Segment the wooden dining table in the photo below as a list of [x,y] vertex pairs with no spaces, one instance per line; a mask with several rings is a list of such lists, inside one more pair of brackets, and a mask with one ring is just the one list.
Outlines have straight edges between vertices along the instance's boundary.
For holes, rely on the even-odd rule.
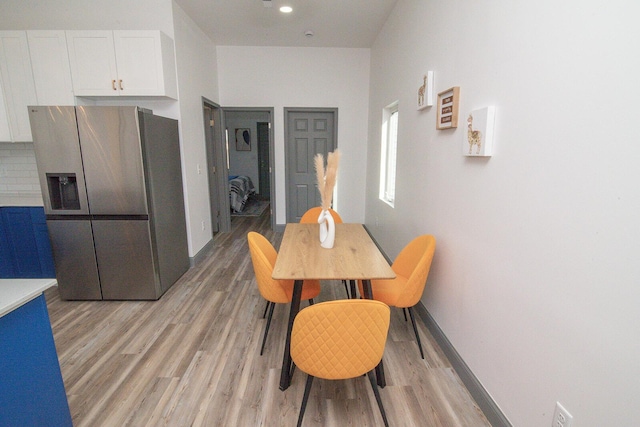
[[[311,279],[322,280],[362,280],[365,298],[372,298],[370,279],[392,279],[397,277],[385,258],[362,224],[344,223],[335,225],[336,229],[334,248],[329,249],[323,248],[319,242],[319,224],[288,223],[286,227],[272,274],[273,279],[282,280],[294,280],[294,286],[288,324],[279,389],[285,390],[289,387],[293,368],[290,351],[291,332],[294,320],[300,308],[300,300],[303,281]],[[384,387],[386,383],[382,361],[376,369],[378,386]]]

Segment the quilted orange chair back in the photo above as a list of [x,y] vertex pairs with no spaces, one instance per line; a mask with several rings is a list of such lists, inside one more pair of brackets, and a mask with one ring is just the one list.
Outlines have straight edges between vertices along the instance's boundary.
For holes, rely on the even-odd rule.
[[[322,210],[322,207],[313,207],[306,211],[300,219],[300,223],[306,224],[307,223],[317,223],[318,218]],[[343,222],[339,214],[335,210],[331,209],[329,211],[333,218],[335,223],[343,223]]]
[[276,250],[266,238],[257,232],[249,232],[247,236],[250,253],[259,291],[263,298],[269,301],[277,303],[288,303],[290,299],[282,285],[271,277],[277,256]]
[[406,278],[406,282],[400,296],[394,305],[397,307],[412,307],[416,305],[422,296],[432,261],[435,250],[436,242],[435,237],[431,235],[422,235],[417,237],[404,247],[393,262],[392,267],[397,276]]
[[353,300],[337,300],[315,304],[300,311],[294,321],[291,338],[291,355],[294,362],[299,369],[313,376],[328,379],[344,379],[357,377],[374,369],[379,363],[383,356],[390,320],[390,309],[386,304],[373,300]]

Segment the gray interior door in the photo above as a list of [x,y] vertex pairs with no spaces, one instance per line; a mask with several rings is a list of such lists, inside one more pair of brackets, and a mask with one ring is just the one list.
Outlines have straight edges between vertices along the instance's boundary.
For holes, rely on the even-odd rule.
[[208,174],[210,190],[210,206],[212,223],[211,221],[212,232],[215,233],[219,231],[219,225],[220,209],[219,202],[220,200],[217,189],[217,181],[216,176],[217,170],[215,162],[216,155],[215,132],[215,121],[213,108],[205,104],[203,108],[207,154]]
[[287,218],[287,222],[298,222],[303,214],[310,208],[321,204],[320,196],[317,189],[316,174],[314,167],[314,158],[317,153],[321,153],[325,156],[336,148],[337,110],[315,109],[296,110],[290,109],[285,112],[287,129],[286,142]]

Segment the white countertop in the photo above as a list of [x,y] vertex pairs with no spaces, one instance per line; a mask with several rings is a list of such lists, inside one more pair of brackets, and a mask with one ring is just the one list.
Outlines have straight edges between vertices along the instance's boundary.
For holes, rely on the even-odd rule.
[[42,196],[39,192],[9,192],[5,191],[0,193],[0,206],[16,206],[21,207],[42,206],[44,205],[43,201]]
[[47,279],[0,279],[0,317],[1,317],[37,297],[48,288],[57,285],[56,279],[45,278]]

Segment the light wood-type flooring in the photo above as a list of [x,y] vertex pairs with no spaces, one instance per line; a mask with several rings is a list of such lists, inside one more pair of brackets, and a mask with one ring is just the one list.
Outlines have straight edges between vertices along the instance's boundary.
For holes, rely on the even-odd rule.
[[[55,287],[45,293],[74,426],[296,426],[306,375],[296,369],[290,388],[283,392],[278,388],[289,305],[276,306],[264,356],[258,356],[265,321],[262,317],[265,304],[257,289],[245,235],[250,230],[260,231],[278,247],[283,234],[270,231],[268,211],[261,217],[233,218],[233,232],[217,234],[206,258],[188,272],[158,301],[126,302],[122,301],[78,302],[60,300]],[[410,323],[405,321],[401,310],[392,309],[391,324],[384,357],[387,386],[380,391],[391,426],[489,426],[488,422],[474,402],[427,329],[418,321],[426,358],[421,360]],[[314,380],[303,426],[379,426],[383,423],[366,376],[342,381]],[[338,282],[324,282],[319,301],[346,297],[344,287]]]

